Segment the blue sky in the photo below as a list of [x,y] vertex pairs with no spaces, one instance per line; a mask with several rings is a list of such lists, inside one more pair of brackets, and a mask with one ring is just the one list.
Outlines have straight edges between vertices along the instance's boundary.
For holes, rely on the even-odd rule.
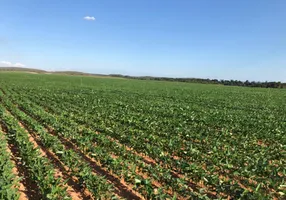
[[[0,58],[1,66],[23,66],[51,70],[75,70],[96,73],[117,73],[133,75],[144,75],[178,77],[188,77],[269,81],[273,80],[286,82],[286,0],[138,0],[11,0],[0,0]],[[89,20],[84,19],[87,15]]]

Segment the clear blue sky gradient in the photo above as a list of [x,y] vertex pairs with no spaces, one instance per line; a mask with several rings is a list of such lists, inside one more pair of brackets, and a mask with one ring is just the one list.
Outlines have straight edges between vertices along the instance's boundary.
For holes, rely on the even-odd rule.
[[[272,80],[286,82],[286,0],[120,0],[0,0],[0,61],[19,62],[24,64],[28,67],[50,70],[75,70],[96,73],[116,73],[134,75],[144,75],[178,77],[187,77],[271,81]],[[93,21],[83,20],[84,16],[93,16],[97,19]]]

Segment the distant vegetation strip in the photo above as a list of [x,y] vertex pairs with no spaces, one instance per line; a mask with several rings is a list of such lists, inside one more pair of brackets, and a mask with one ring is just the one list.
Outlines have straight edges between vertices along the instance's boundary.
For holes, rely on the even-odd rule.
[[233,80],[226,80],[220,79],[222,80],[214,79],[192,78],[178,78],[164,77],[142,76],[133,76],[117,74],[108,74],[110,75],[98,74],[88,73],[73,71],[48,71],[36,69],[27,68],[13,67],[0,67],[0,71],[15,71],[24,72],[41,73],[58,74],[73,75],[92,76],[113,77],[125,78],[129,79],[146,80],[164,81],[179,82],[194,83],[213,84],[218,84],[230,86],[256,87],[267,88],[286,88],[286,83],[272,81],[270,82],[265,81],[263,82],[245,80],[247,81]]

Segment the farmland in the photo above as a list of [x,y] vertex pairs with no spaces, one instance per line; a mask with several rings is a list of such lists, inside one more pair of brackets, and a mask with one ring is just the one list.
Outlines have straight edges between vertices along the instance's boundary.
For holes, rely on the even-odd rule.
[[120,78],[108,78],[1,72],[0,77],[0,191],[0,199],[173,199],[284,199],[286,194],[285,177],[286,171],[286,89],[227,87],[229,86],[124,79]]

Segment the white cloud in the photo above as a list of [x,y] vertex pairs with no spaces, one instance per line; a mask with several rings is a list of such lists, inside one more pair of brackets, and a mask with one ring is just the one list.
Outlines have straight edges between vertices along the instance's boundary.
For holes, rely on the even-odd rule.
[[21,63],[17,62],[19,63],[12,64],[11,62],[7,61],[1,61],[0,63],[6,65],[4,66],[17,67],[25,67],[25,65]]
[[1,64],[8,65],[8,66],[12,66],[12,63],[7,61],[1,61]]
[[83,19],[85,20],[92,21],[96,20],[95,17],[91,16],[85,16]]
[[25,67],[25,65],[21,63],[15,63],[14,66],[17,67]]

